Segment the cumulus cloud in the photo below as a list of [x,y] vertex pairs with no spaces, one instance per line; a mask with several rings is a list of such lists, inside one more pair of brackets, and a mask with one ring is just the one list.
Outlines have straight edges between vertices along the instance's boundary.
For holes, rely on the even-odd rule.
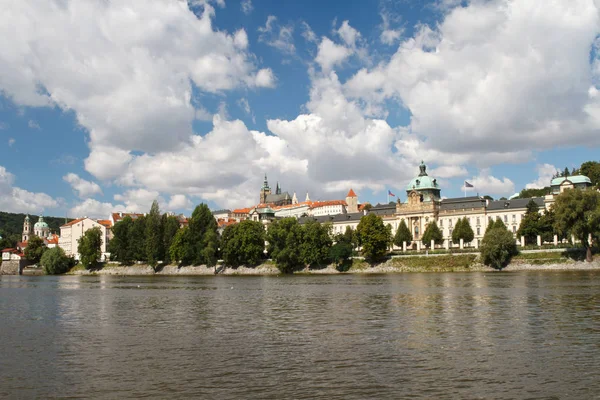
[[8,146],[11,147],[15,144],[16,140],[13,138],[9,138],[8,141]]
[[466,188],[466,191],[475,191],[482,195],[493,194],[503,196],[511,196],[515,191],[515,185],[511,180],[505,177],[501,179],[492,176],[489,169],[483,169],[479,171],[479,175],[468,181],[475,187],[471,188]]
[[362,69],[346,83],[346,93],[367,102],[399,101],[411,114],[409,131],[424,149],[432,150],[449,156],[464,155],[465,161],[488,160],[488,154],[502,154],[511,161],[526,161],[530,154],[522,149],[546,149],[557,145],[576,144],[597,145],[600,141],[600,102],[591,95],[590,88],[594,83],[594,72],[590,64],[590,53],[599,29],[599,8],[593,1],[554,1],[553,7],[539,8],[535,3],[501,1],[471,2],[467,5],[449,9],[440,23],[433,29],[427,26],[418,26],[414,36],[404,40],[389,61],[370,70]]
[[[58,106],[65,110],[73,110],[79,123],[89,131],[91,153],[86,162],[86,169],[100,179],[109,179],[122,172],[128,153],[132,151],[153,152],[168,151],[190,141],[195,113],[191,104],[192,84],[200,91],[216,93],[240,87],[273,87],[275,77],[270,69],[257,69],[255,57],[247,51],[247,35],[243,30],[230,34],[213,28],[212,19],[216,10],[207,2],[192,2],[201,8],[197,15],[191,11],[187,2],[148,2],[141,0],[127,0],[115,2],[80,1],[73,2],[51,1],[15,2],[0,14],[0,36],[15,38],[0,47],[0,63],[4,66],[0,78],[0,89],[19,106]],[[102,171],[108,165],[110,172]]]
[[128,211],[123,204],[114,204],[107,202],[103,202],[93,199],[86,199],[86,200],[77,204],[69,210],[70,216],[76,218],[84,217],[85,216],[91,218],[107,219],[112,212],[123,212]]
[[342,45],[337,44],[327,37],[324,37],[319,45],[317,56],[315,60],[321,67],[325,71],[330,71],[333,67],[341,64],[352,54],[352,50]]
[[357,30],[350,25],[348,20],[345,20],[337,31],[337,34],[342,38],[346,45],[352,48],[356,47],[356,43],[359,38],[360,40],[361,34]]
[[403,31],[401,28],[397,29],[391,29],[390,15],[386,13],[381,13],[382,22],[381,27],[380,41],[387,45],[392,45],[399,41],[402,35]]
[[186,196],[182,194],[177,194],[172,196],[171,197],[167,205],[167,209],[172,211],[173,210],[177,210],[184,209],[188,210],[192,208],[193,204]]
[[159,205],[164,204],[164,200],[158,191],[141,188],[135,189],[128,190],[121,194],[114,195],[114,200],[125,204],[125,210],[132,212],[147,212],[150,208],[154,200],[158,200]]
[[59,206],[59,202],[48,195],[44,193],[34,193],[14,186],[15,176],[4,167],[0,166],[0,210],[8,212],[24,213],[41,212],[49,208],[51,209]]
[[540,189],[545,187],[550,186],[551,181],[557,170],[555,166],[551,164],[546,163],[537,165],[536,169],[538,173],[538,179],[530,183],[526,184],[526,189]]
[[97,183],[85,180],[74,173],[69,173],[63,177],[63,180],[71,185],[72,189],[77,193],[78,197],[82,198],[86,198],[98,194],[102,194],[102,191],[100,187]]

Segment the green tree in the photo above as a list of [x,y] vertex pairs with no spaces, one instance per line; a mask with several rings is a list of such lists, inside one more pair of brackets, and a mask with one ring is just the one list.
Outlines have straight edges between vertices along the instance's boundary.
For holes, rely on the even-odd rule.
[[130,242],[134,223],[130,216],[125,216],[122,220],[118,221],[112,228],[112,232],[113,236],[108,245],[108,250],[111,255],[111,259],[118,261],[123,265],[131,265],[135,261],[132,246]]
[[392,241],[390,230],[386,228],[381,217],[374,214],[368,214],[362,217],[357,227],[357,231],[361,246],[362,246],[362,253],[367,261],[371,262],[375,262],[384,258],[387,252],[388,246]]
[[169,265],[171,262],[176,260],[171,259],[170,253],[170,249],[176,235],[180,228],[179,220],[175,216],[163,214],[161,223],[163,228],[162,230],[163,232],[162,244],[164,253],[164,262]]
[[54,247],[45,251],[42,257],[40,262],[46,274],[50,275],[59,274],[63,274],[69,271],[69,269],[75,265],[74,260],[70,257],[66,256],[62,248],[58,247]]
[[25,258],[30,262],[34,264],[38,264],[47,248],[45,244],[43,239],[37,236],[33,236],[28,239],[27,246],[24,252]]
[[321,265],[325,265],[328,263],[330,254],[330,249],[332,245],[331,232],[331,224],[321,224],[313,220],[309,220],[306,224],[303,225],[303,238],[301,246],[301,256],[303,263],[312,267]]
[[403,246],[403,242],[406,242],[408,246],[412,241],[412,235],[410,230],[406,224],[405,220],[403,219],[402,219],[399,225],[395,235],[394,238],[394,245],[401,247]]
[[431,245],[431,241],[433,240],[435,244],[439,245],[439,244],[443,243],[443,235],[436,222],[432,220],[427,226],[422,236],[422,241],[425,246],[429,248]]
[[154,200],[150,210],[146,217],[145,232],[145,251],[148,264],[154,268],[159,263],[157,262],[164,258],[163,243],[162,220],[157,200]]
[[[215,238],[218,238],[217,232],[218,226],[214,217],[207,205],[202,203],[195,208],[189,221],[189,240],[188,244],[192,248],[188,250],[193,256],[193,264],[197,265],[203,264],[210,265],[213,251],[213,246],[216,252]],[[204,249],[205,244],[211,246],[211,249],[206,251]]]
[[330,260],[336,265],[336,269],[341,272],[346,271],[350,265],[349,261],[353,251],[352,236],[344,234],[336,234],[334,238],[335,243],[331,246],[330,251]]
[[301,254],[300,250],[303,238],[303,231],[296,218],[285,218],[273,221],[270,225],[267,232],[268,252],[273,260],[276,262],[277,266],[282,273],[291,273],[303,267]]
[[527,210],[520,224],[519,228],[517,232],[517,236],[525,238],[526,244],[536,243],[537,239],[537,236],[541,234],[540,223],[541,216],[539,213],[539,207],[535,201],[531,199],[526,206]]
[[482,260],[483,260],[484,264],[499,270],[507,266],[513,256],[517,254],[517,250],[516,243],[511,233],[504,228],[493,228],[485,234],[480,248]]
[[349,226],[347,226],[344,233],[345,240],[351,244],[353,250],[357,248],[359,246],[359,242],[358,235],[356,231],[356,230]]
[[[538,226],[539,226],[539,232],[542,237],[542,242],[552,242],[554,239],[554,235],[559,233],[554,228],[555,219],[555,215],[553,209],[551,208],[544,213],[540,218]],[[563,237],[561,235],[561,240]]]
[[597,241],[600,229],[600,193],[592,190],[584,191],[577,189],[571,189],[563,192],[556,197],[554,205],[555,221],[555,227],[558,232],[563,235],[572,235],[582,243],[586,249],[586,261],[591,262],[592,258],[591,246],[592,246],[587,236],[592,235]]
[[530,198],[539,197],[543,197],[550,192],[550,187],[548,186],[540,189],[531,188],[529,189],[522,189],[517,198],[523,199]]
[[98,227],[93,227],[95,228],[88,229],[78,241],[78,252],[80,255],[80,263],[87,269],[91,269],[95,267],[102,254],[101,250],[102,242],[102,230]]
[[146,243],[145,237],[146,233],[146,216],[138,216],[133,222],[133,226],[130,232],[129,244],[131,253],[133,259],[138,261],[145,262],[147,261]]
[[463,225],[463,221],[460,217],[456,222],[453,228],[451,237],[454,244],[455,243],[459,243],[462,236]]
[[600,185],[600,162],[592,161],[589,161],[582,163],[580,168],[579,173],[589,178],[594,186],[599,187]]
[[237,224],[227,226],[223,232],[222,237],[221,246],[224,263],[229,266],[236,267],[243,265],[252,266],[259,264],[264,257],[265,241],[265,232],[263,224],[258,221],[245,220]]
[[201,255],[202,262],[208,267],[212,267],[216,266],[219,240],[216,230],[207,230],[203,236]]
[[175,262],[178,262],[179,264],[184,266],[192,264],[194,259],[193,250],[192,246],[190,242],[190,232],[188,226],[184,226],[184,227],[178,230],[169,249],[170,259]]
[[508,231],[508,229],[506,225],[504,223],[500,218],[496,218],[495,222],[494,223],[494,228],[497,228],[502,229]]

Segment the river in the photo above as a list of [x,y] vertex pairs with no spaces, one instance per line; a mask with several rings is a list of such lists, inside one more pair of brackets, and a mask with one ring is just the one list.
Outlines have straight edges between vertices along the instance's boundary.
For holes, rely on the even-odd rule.
[[182,398],[222,399],[226,398],[299,399],[497,398],[600,398],[600,271],[562,272],[547,271],[503,273],[417,273],[369,275],[241,277],[210,276],[206,277],[0,276],[0,397],[15,398],[86,397],[103,398]]

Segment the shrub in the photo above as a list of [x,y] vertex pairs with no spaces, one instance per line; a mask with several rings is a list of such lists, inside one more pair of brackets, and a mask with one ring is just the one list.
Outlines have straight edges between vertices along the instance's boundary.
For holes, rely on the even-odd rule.
[[68,257],[60,247],[55,247],[45,251],[42,257],[40,262],[46,274],[51,275],[58,274],[62,274],[68,272],[76,263],[72,257]]
[[515,241],[512,234],[504,228],[494,228],[485,234],[481,246],[481,256],[484,264],[499,270],[507,266],[513,256],[517,254],[517,249]]

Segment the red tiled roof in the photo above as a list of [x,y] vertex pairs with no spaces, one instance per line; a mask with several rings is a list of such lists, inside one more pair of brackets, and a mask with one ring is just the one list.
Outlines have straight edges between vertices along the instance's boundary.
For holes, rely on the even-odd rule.
[[22,241],[24,242],[18,242],[17,244],[17,248],[21,249],[27,247],[28,243],[27,241]]
[[142,213],[112,213],[112,216],[113,220],[115,223],[124,218],[127,216],[132,217],[130,218],[135,219],[139,217],[145,215]]
[[223,219],[218,219],[217,222],[219,227],[224,227],[235,224],[238,222],[234,219],[229,219],[227,220]]
[[234,214],[248,214],[252,207],[248,207],[250,208],[244,208],[236,209],[231,212]]
[[351,188],[348,193],[346,197],[357,197],[357,196],[353,190],[352,188]]
[[64,227],[71,226],[79,222],[84,220],[84,218],[80,218],[76,219],[65,224],[61,226],[61,228]]
[[46,244],[54,244],[58,245],[59,241],[59,236],[53,233],[52,238],[48,239],[45,239]]
[[111,221],[109,220],[97,220],[98,223],[108,228],[109,228],[113,225],[111,225]]
[[306,201],[304,202],[300,202],[295,204],[291,204],[278,206],[272,206],[271,208],[274,210],[286,209],[290,208],[299,207],[306,205],[310,205],[309,206],[314,202],[310,201]]
[[343,200],[333,200],[329,201],[321,201],[313,202],[310,208],[312,209],[320,207],[340,205],[347,206],[346,202]]
[[14,248],[6,248],[2,250],[2,253],[7,252],[17,252],[18,250]]

